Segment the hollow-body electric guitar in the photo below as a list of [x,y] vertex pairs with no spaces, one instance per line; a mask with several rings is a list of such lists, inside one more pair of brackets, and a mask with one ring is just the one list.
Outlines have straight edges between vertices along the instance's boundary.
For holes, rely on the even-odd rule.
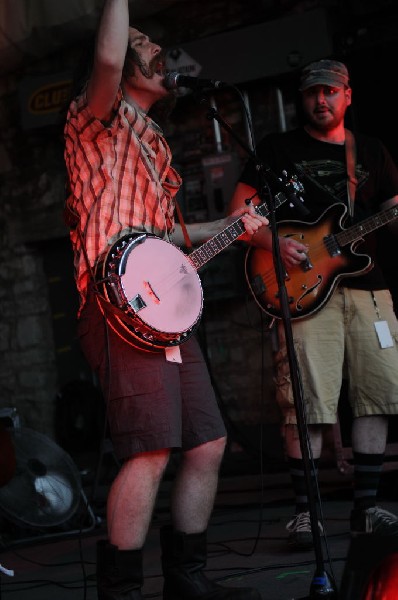
[[[361,275],[372,268],[372,260],[368,255],[356,253],[355,248],[365,235],[387,224],[398,217],[398,206],[393,206],[346,229],[343,226],[347,210],[344,204],[336,203],[327,209],[317,221],[310,223],[295,221],[282,221],[278,223],[279,236],[290,237],[308,246],[306,257],[300,264],[290,268],[285,277],[285,283],[289,305],[291,319],[298,319],[311,315],[323,307],[330,297],[337,283],[344,277]],[[246,255],[245,264],[245,274],[250,289],[257,303],[270,317],[282,318],[278,283],[274,267],[272,252],[260,248],[250,247]]]

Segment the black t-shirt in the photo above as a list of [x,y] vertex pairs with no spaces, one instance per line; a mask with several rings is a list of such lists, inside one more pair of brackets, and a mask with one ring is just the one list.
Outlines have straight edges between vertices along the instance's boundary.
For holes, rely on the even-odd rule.
[[[276,209],[276,221],[305,221],[315,223],[321,221],[325,211],[334,204],[342,203],[347,209],[342,225],[337,224],[337,232],[358,223],[380,211],[380,204],[398,194],[398,171],[389,153],[380,140],[360,134],[355,134],[356,146],[356,177],[358,181],[355,199],[353,221],[349,215],[347,201],[347,176],[345,146],[316,140],[301,128],[287,132],[270,134],[261,141],[257,148],[258,163],[263,165],[265,173],[269,169],[279,178],[285,170],[289,177],[295,174],[304,187],[304,206],[309,212],[309,216],[304,216],[288,202],[284,202]],[[374,267],[366,273],[353,277],[344,277],[340,284],[357,289],[374,290],[383,289],[387,287],[379,264],[376,259],[379,229],[365,235],[355,247],[355,253],[366,254],[372,258]],[[261,185],[255,163],[248,162],[239,180],[259,190]],[[267,201],[266,195],[263,199]]]

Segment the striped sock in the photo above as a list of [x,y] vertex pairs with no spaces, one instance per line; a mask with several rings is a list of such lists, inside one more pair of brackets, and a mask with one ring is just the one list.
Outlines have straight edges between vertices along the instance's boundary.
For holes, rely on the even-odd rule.
[[[297,459],[288,457],[288,464],[294,492],[296,500],[296,514],[303,512],[307,512],[309,509],[309,504],[306,479],[305,477],[304,464],[303,459]],[[315,471],[315,477],[318,473],[318,469],[319,459],[314,459],[313,464]],[[314,472],[312,472],[312,477],[314,480]]]
[[354,508],[360,510],[365,510],[368,508],[376,506],[376,498],[380,482],[382,467],[384,459],[384,454],[366,454],[357,452],[353,452],[354,464]]

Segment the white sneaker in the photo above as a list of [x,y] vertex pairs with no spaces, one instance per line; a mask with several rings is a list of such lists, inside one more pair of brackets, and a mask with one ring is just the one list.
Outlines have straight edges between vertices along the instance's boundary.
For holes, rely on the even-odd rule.
[[[287,531],[289,532],[288,543],[297,547],[298,548],[309,548],[313,546],[313,539],[309,511],[299,513],[293,517],[293,518],[286,526]],[[318,525],[321,536],[324,533],[322,524],[318,520]]]
[[392,513],[377,506],[361,511],[354,509],[351,513],[350,524],[351,534],[353,536],[372,533],[381,536],[393,536],[398,537],[398,517]]

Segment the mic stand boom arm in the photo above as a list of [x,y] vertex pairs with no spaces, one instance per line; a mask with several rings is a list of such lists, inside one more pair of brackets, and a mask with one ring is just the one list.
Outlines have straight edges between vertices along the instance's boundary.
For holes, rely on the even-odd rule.
[[[297,424],[301,451],[304,463],[304,470],[310,509],[310,520],[314,544],[314,550],[316,562],[316,570],[310,586],[309,596],[300,600],[308,600],[327,599],[334,600],[338,598],[335,585],[325,570],[321,541],[321,535],[318,525],[318,514],[311,474],[311,458],[312,454],[309,440],[301,388],[299,381],[299,368],[295,354],[287,290],[285,284],[285,273],[281,257],[275,213],[275,201],[272,193],[269,192],[269,221],[272,234],[272,244],[274,264],[278,285],[279,296],[282,318],[285,334],[294,402],[297,418]],[[245,151],[254,163],[259,176],[260,185],[258,193],[260,200],[264,202],[264,191],[272,187],[277,187],[301,213],[308,213],[290,186],[278,178],[272,171],[269,166],[258,163],[256,153],[245,144],[219,114],[215,108],[211,106],[206,98],[202,98],[201,103],[210,106],[207,118],[216,120],[237,142]]]

